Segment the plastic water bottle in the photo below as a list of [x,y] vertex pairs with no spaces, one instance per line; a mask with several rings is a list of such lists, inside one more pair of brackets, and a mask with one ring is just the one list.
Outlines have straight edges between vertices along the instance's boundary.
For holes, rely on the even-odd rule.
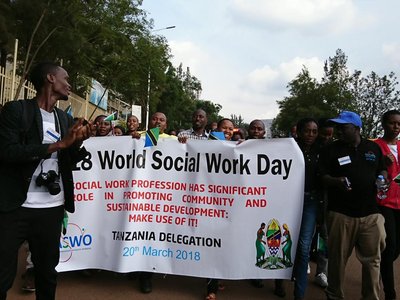
[[377,196],[379,200],[384,200],[387,196],[386,194],[388,187],[386,183],[386,181],[383,175],[379,175],[376,180],[377,194]]

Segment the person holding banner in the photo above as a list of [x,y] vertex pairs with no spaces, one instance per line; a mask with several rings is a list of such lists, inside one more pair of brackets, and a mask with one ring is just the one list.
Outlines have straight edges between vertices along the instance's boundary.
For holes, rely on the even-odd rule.
[[[157,128],[159,129],[159,133],[157,139],[158,140],[159,138],[166,139],[177,139],[177,137],[175,136],[169,135],[164,132],[167,128],[167,118],[165,114],[161,112],[155,112],[151,117],[149,123],[149,130],[154,129],[152,128]],[[139,286],[142,293],[151,293],[152,291],[152,277],[153,273],[149,272],[139,272]],[[142,136],[146,136],[146,131],[142,133]]]
[[[165,133],[165,131],[167,128],[167,118],[165,114],[161,112],[155,112],[151,117],[149,121],[149,128],[147,129],[152,129],[158,127],[159,129],[159,133],[158,137],[164,139],[164,138],[171,139],[177,139],[177,137],[169,134]],[[146,132],[143,132],[142,135],[146,135]]]
[[[218,122],[216,130],[218,132],[223,132],[224,134],[225,140],[230,141],[233,135],[234,129],[234,125],[233,123],[230,119],[224,118]],[[220,284],[218,279],[214,279],[210,278],[211,279],[207,279],[207,294],[205,299],[208,300],[214,300],[216,299],[216,295],[219,289],[223,289],[224,287]]]
[[293,277],[295,285],[294,290],[294,300],[304,299],[307,283],[307,272],[313,235],[315,230],[320,194],[320,185],[317,178],[318,148],[315,142],[318,134],[318,128],[317,121],[311,118],[305,118],[298,121],[296,126],[297,130],[297,142],[303,154],[305,163],[305,175],[304,198],[302,217],[298,243],[293,272]]
[[[207,116],[205,110],[199,109],[193,113],[192,118],[192,128],[184,131],[178,134],[178,141],[182,143],[186,143],[188,139],[202,140],[206,140],[209,138],[209,134],[206,132],[205,128],[207,124]],[[215,279],[207,279],[207,293],[206,300],[216,299],[216,294],[219,289],[224,289],[223,285],[219,284],[219,280]],[[217,130],[222,132],[227,131],[227,137],[232,136],[231,132],[230,134],[231,129],[233,134],[233,123],[228,119],[222,119],[218,124],[222,126],[218,127],[217,125]],[[265,247],[264,252],[265,254]]]
[[181,132],[178,134],[178,138],[179,142],[184,143],[189,139],[194,139],[207,140],[208,138],[208,134],[205,129],[205,128],[207,124],[207,116],[205,111],[201,109],[198,109],[193,113],[192,118],[192,128]]
[[342,111],[338,117],[329,121],[336,124],[335,130],[338,134],[338,140],[333,142],[321,150],[320,156],[319,171],[328,193],[328,212],[327,216],[328,238],[328,285],[326,292],[328,299],[344,299],[343,288],[346,264],[354,248],[356,249],[357,257],[362,265],[362,299],[379,299],[380,287],[380,271],[381,253],[385,247],[385,238],[384,217],[380,214],[376,200],[377,191],[375,182],[378,175],[382,175],[387,179],[387,173],[382,152],[379,146],[372,141],[362,138],[360,133],[362,122],[359,115],[350,111]]
[[255,119],[250,122],[248,130],[248,137],[245,139],[264,139],[265,137],[265,125],[261,120]]
[[209,123],[206,127],[206,132],[209,133],[210,133],[216,130],[217,128],[218,123],[216,122],[213,122]]
[[68,82],[68,72],[53,62],[43,62],[35,66],[30,74],[30,78],[37,92],[37,96],[30,100],[12,101],[6,104],[0,116],[0,246],[0,300],[6,299],[7,292],[11,287],[17,272],[18,250],[24,241],[28,241],[34,266],[36,293],[37,299],[51,300],[55,299],[57,276],[56,268],[60,257],[59,247],[64,211],[74,212],[74,190],[72,170],[76,163],[85,158],[88,152],[81,146],[83,141],[91,135],[91,124],[85,124],[83,119],[78,119],[74,125],[72,117],[56,107],[57,100],[67,101],[71,86]]
[[104,115],[99,115],[95,118],[94,123],[96,126],[96,136],[109,136],[113,135],[113,130],[111,121],[105,119],[108,117]]
[[224,118],[225,119],[221,119],[218,123],[216,131],[225,133],[224,134],[225,140],[230,141],[231,141],[234,131],[235,126],[234,125],[232,121],[230,119]]
[[378,138],[375,142],[379,145],[383,153],[385,162],[388,172],[389,188],[386,194],[386,198],[382,199],[377,198],[379,209],[385,220],[386,242],[386,248],[382,253],[381,270],[381,276],[385,295],[385,299],[396,299],[396,293],[395,288],[393,262],[399,257],[400,251],[400,188],[398,178],[400,171],[399,157],[400,153],[400,141],[397,139],[400,131],[400,111],[396,110],[391,110],[384,113],[382,117],[382,126],[384,130],[384,134],[382,138]]
[[[316,232],[315,230],[313,241],[313,248],[311,251],[311,256],[315,258],[317,266],[316,267],[316,271],[314,279],[314,283],[315,283],[324,289],[328,286],[327,271],[328,259],[327,246],[328,234],[326,226],[326,216],[327,198],[325,190],[319,200],[319,207],[317,217]],[[333,137],[334,131],[333,124],[325,118],[318,119],[318,136],[316,142],[321,149],[333,141]]]
[[140,124],[138,118],[134,115],[130,115],[127,120],[127,130],[125,134],[126,135],[130,135],[134,138],[140,138],[140,132],[138,132],[138,129]]
[[114,125],[113,131],[113,135],[116,136],[121,136],[125,135],[125,132],[124,127],[123,127],[120,125],[116,125],[115,127]]
[[[265,125],[261,120],[257,119],[250,121],[248,132],[248,135],[247,140],[250,139],[265,139]],[[283,281],[282,279],[275,279],[275,283],[274,294],[280,297],[285,297],[286,293]],[[251,279],[251,283],[254,287],[259,288],[265,287],[264,286],[263,281],[260,279]],[[291,247],[291,241],[284,247],[288,248],[290,244],[290,249]],[[264,224],[264,226],[266,225],[263,223],[262,222],[260,230]],[[257,238],[258,240],[258,235],[259,231],[257,233]]]

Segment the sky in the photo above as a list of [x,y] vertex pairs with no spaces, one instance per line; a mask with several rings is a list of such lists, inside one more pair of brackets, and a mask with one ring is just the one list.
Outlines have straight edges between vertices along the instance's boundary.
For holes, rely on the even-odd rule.
[[177,26],[173,29],[158,30],[152,33],[165,36],[170,47],[174,66],[182,64],[185,69],[189,66],[191,74],[199,79],[202,85],[201,99],[208,100],[222,105],[221,116],[228,117],[233,114],[242,116],[247,123],[254,119],[273,119],[279,111],[276,101],[288,96],[287,84],[296,77],[305,65],[313,77],[320,80],[323,74],[324,61],[335,55],[337,49],[342,49],[348,58],[347,65],[350,71],[361,70],[364,77],[373,71],[382,76],[393,71],[399,76],[400,58],[400,17],[400,1],[396,0],[208,0],[143,0],[143,8],[154,23],[154,29],[161,29],[170,26]]

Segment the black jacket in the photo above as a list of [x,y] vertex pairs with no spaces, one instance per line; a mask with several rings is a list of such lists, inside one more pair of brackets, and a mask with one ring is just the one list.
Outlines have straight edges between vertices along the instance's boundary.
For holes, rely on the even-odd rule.
[[[43,126],[41,114],[36,99],[26,100],[26,106],[24,107],[20,101],[13,101],[6,104],[0,114],[0,211],[3,212],[11,211],[20,207],[26,199],[27,193],[32,176],[40,161],[50,156],[47,152],[49,144],[42,144],[43,136]],[[85,148],[73,147],[58,152],[59,173],[61,173],[64,188],[65,204],[65,209],[70,212],[74,212],[74,191],[72,169],[78,161],[82,160],[87,154]],[[67,133],[69,127],[73,125],[73,119],[62,110],[55,108],[61,128],[57,128],[63,138]],[[30,109],[25,109],[29,105]],[[58,127],[58,121],[55,126]]]

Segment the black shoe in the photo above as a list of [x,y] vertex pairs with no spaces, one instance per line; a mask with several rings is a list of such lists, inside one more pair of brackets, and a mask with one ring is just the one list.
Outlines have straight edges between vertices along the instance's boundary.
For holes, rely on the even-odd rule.
[[150,278],[141,278],[140,281],[140,291],[143,293],[151,293],[152,291],[152,279]]

